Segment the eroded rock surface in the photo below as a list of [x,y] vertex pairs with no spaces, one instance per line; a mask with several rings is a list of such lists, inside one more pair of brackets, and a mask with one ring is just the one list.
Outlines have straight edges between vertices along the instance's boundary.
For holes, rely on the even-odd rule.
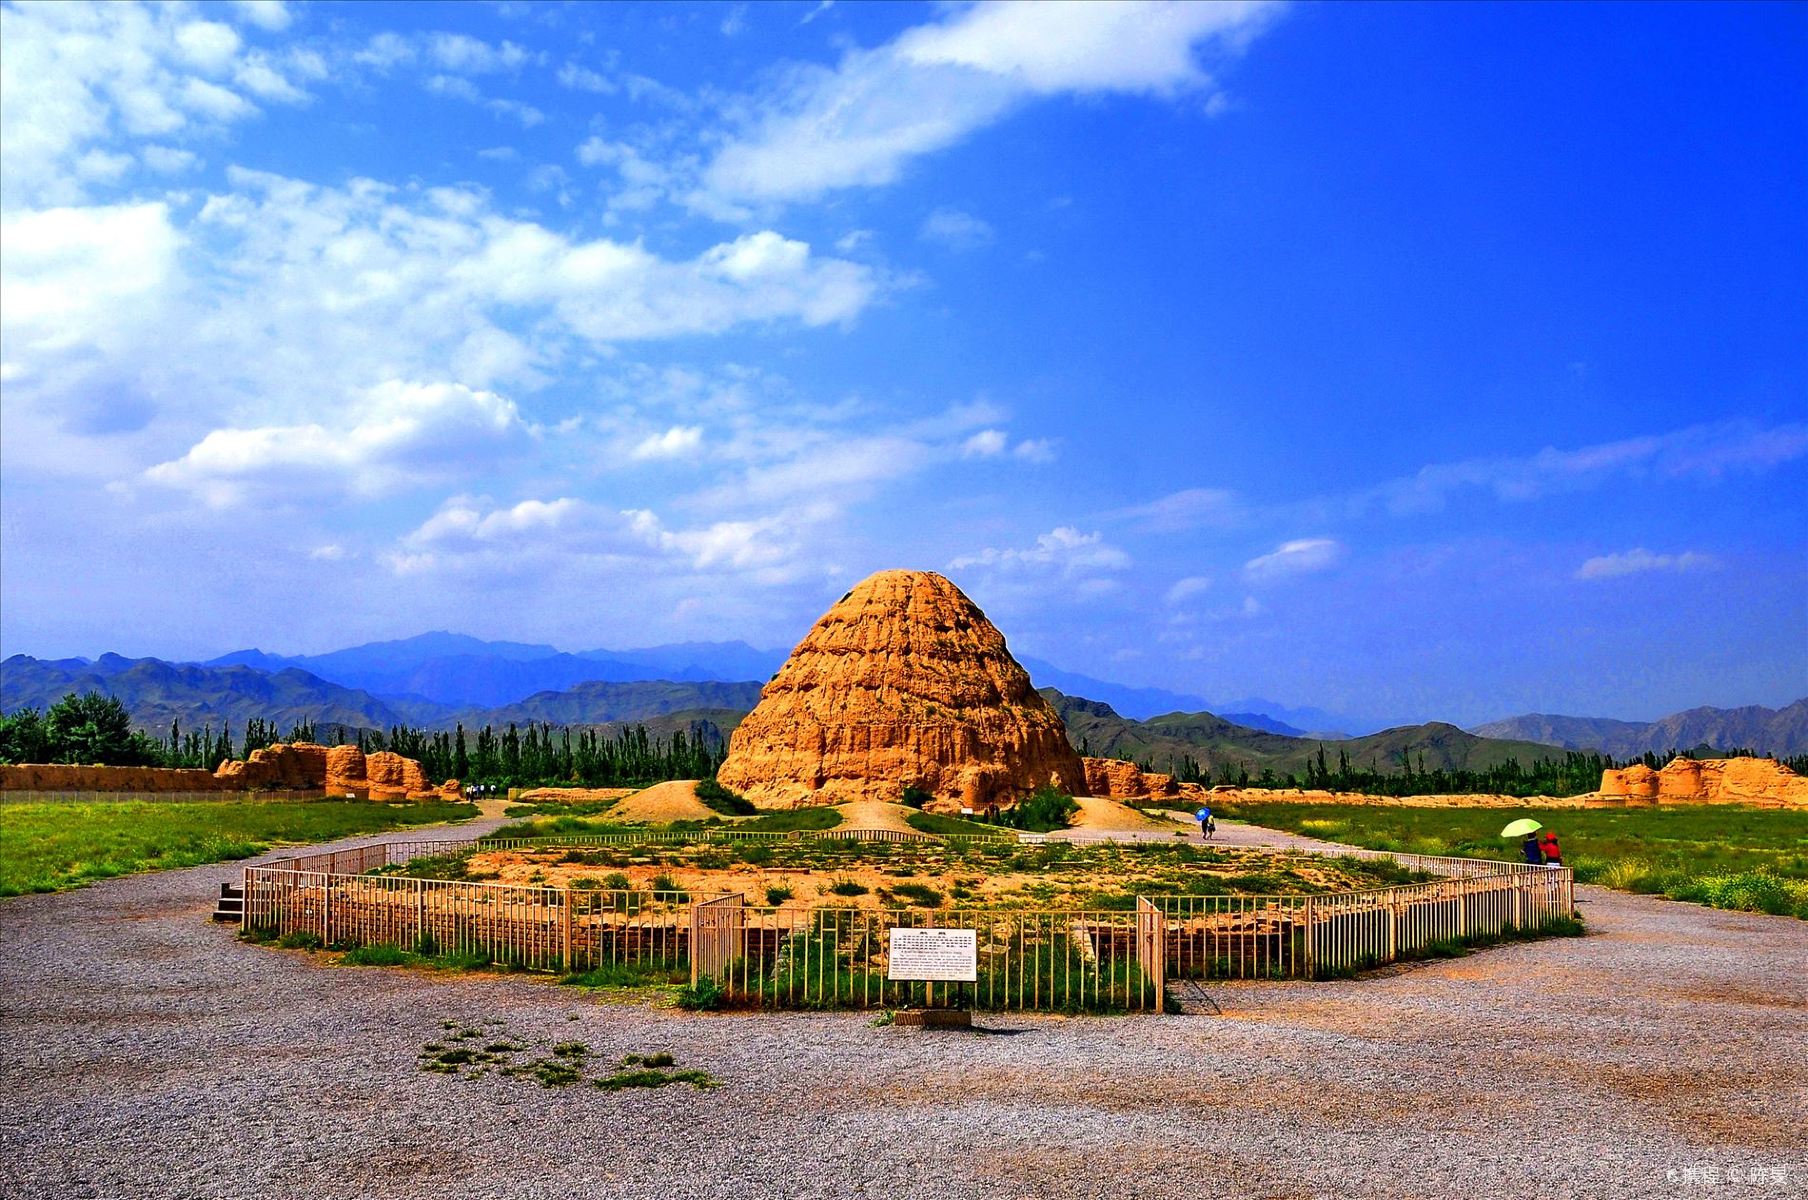
[[140,791],[151,793],[252,790],[313,791],[383,800],[460,797],[455,780],[449,790],[436,790],[417,761],[389,751],[367,755],[355,746],[326,746],[308,742],[280,743],[254,751],[244,760],[226,760],[215,770],[32,764],[0,767],[0,789],[58,791]]
[[1775,760],[1764,758],[1740,758],[1694,760],[1678,757],[1659,771],[1639,763],[1621,770],[1605,770],[1598,795],[1605,800],[1634,804],[1719,803],[1775,807],[1808,807],[1808,780]]
[[906,785],[932,793],[941,807],[1007,805],[1045,785],[1072,793],[1085,791],[1085,773],[1059,718],[1009,652],[1002,634],[952,582],[932,572],[884,571],[860,583],[816,623],[763,692],[760,703],[735,731],[718,780],[764,808],[824,805],[860,799],[897,800]]
[[1141,770],[1135,763],[1116,759],[1088,757],[1082,759],[1087,795],[1112,799],[1153,798],[1174,798],[1181,794],[1180,786],[1172,775]]

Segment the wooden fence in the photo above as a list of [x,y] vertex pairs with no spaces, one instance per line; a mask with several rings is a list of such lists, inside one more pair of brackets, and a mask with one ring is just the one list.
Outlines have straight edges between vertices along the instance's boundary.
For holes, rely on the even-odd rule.
[[890,1007],[927,1004],[933,995],[924,985],[887,979],[890,929],[936,927],[976,930],[978,977],[974,983],[936,986],[936,1003],[977,1008],[1072,1011],[1161,1011],[1168,980],[1322,978],[1412,957],[1439,943],[1539,927],[1573,912],[1573,874],[1566,869],[1472,860],[1417,860],[1421,869],[1451,872],[1430,882],[1316,895],[1138,897],[1133,909],[1032,911],[817,908],[748,905],[740,894],[697,899],[680,892],[584,889],[427,879],[367,873],[416,858],[486,848],[589,844],[584,840],[400,841],[305,856],[245,869],[245,929],[263,936],[306,935],[332,947],[387,945],[540,971],[580,972],[606,968],[719,981],[733,1002],[762,1007]]

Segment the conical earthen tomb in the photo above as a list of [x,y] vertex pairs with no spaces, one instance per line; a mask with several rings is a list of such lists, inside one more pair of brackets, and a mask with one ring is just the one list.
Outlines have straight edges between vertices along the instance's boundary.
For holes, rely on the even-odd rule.
[[784,808],[862,800],[898,800],[906,785],[928,792],[941,801],[974,807],[1007,805],[1047,784],[1070,793],[1084,793],[1086,776],[1060,719],[1010,654],[1002,634],[950,580],[931,572],[895,570],[878,573],[859,584],[817,622],[762,693],[761,701],[735,731],[718,780],[763,808]]

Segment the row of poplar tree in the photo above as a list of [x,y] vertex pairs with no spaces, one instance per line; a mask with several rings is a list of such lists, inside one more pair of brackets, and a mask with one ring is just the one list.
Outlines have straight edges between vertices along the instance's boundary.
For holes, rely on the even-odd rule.
[[222,762],[285,740],[357,745],[367,753],[388,750],[420,761],[430,779],[507,786],[563,784],[614,786],[713,776],[725,755],[725,739],[716,725],[702,720],[662,738],[641,725],[609,730],[531,725],[432,732],[400,725],[384,732],[301,722],[284,732],[274,721],[250,719],[237,740],[231,727],[185,729],[176,721],[161,739],[132,729],[130,714],[117,698],[92,693],[67,696],[45,711],[22,709],[0,718],[0,763],[72,763],[214,769]]

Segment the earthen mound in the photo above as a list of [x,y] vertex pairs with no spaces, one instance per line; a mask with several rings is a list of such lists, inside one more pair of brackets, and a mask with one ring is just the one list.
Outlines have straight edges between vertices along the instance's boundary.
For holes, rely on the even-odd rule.
[[762,808],[824,805],[856,800],[896,800],[907,785],[928,792],[946,807],[1009,804],[1045,785],[1076,794],[1085,791],[1085,773],[1059,718],[1010,654],[1002,634],[952,582],[932,572],[885,571],[860,583],[817,622],[763,692],[760,703],[732,734],[729,755],[717,778]]
[[660,783],[627,796],[610,809],[609,817],[614,820],[655,824],[665,824],[678,821],[703,821],[719,815],[705,805],[696,795],[697,780],[680,780]]
[[1604,800],[1633,804],[1740,804],[1764,807],[1808,807],[1808,781],[1780,762],[1764,758],[1700,759],[1676,758],[1659,771],[1639,763],[1621,770],[1605,770],[1598,795]]

